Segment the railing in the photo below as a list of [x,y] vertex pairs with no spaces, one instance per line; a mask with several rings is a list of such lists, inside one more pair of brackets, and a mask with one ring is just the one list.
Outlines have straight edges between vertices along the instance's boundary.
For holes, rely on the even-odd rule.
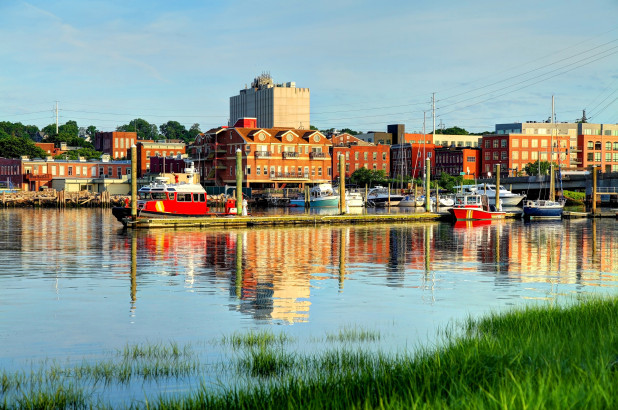
[[300,173],[271,173],[270,175],[270,179],[309,179],[309,173],[304,173],[306,174]]
[[309,157],[310,155],[310,159],[322,159],[326,158],[326,154],[322,152],[310,152]]
[[285,152],[285,150],[282,154],[283,159],[287,159],[291,158],[294,159],[298,159],[300,155],[299,154],[298,152]]
[[255,153],[254,154],[256,159],[259,158],[270,158],[271,156],[271,152],[267,151],[255,151]]

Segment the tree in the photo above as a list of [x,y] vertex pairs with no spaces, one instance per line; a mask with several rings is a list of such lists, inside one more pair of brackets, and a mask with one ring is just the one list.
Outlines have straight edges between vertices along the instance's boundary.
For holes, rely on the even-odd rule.
[[21,122],[13,123],[5,121],[0,123],[0,131],[3,131],[6,135],[33,139],[39,130],[38,126],[30,125],[23,125]]
[[352,183],[362,186],[367,185],[371,186],[377,184],[383,184],[387,181],[386,174],[384,170],[370,170],[364,167],[358,169],[352,174],[350,178]]
[[46,155],[45,151],[35,145],[33,141],[26,137],[25,138],[8,135],[3,131],[0,131],[0,157],[7,158],[18,158],[25,155],[29,156],[31,158],[44,158]]
[[137,132],[137,138],[140,140],[155,140],[159,138],[158,128],[155,124],[151,124],[143,119],[140,118],[133,120],[128,124],[117,127],[116,131],[125,132]]
[[[546,161],[539,162],[538,159],[536,162],[525,164],[524,169],[527,175],[548,175],[550,167],[550,162]],[[540,173],[539,170],[539,163],[540,165]],[[556,166],[555,162],[553,166]]]
[[81,157],[85,157],[87,159],[98,159],[102,157],[102,153],[95,150],[91,148],[78,148],[80,149],[67,151],[66,153],[58,155],[54,158],[59,159],[64,159],[66,158],[72,160],[77,160]]
[[310,130],[320,130],[318,128],[312,125],[310,125]]
[[347,133],[351,135],[356,135],[360,133],[360,132],[352,130],[353,129],[348,128],[344,128],[339,131],[342,133]]
[[184,141],[188,144],[193,143],[198,135],[201,133],[200,127],[198,123],[194,123],[191,127],[186,133],[187,139]]
[[437,134],[454,135],[469,135],[468,131],[462,128],[455,126],[456,127],[452,127],[443,129],[436,129],[435,133]]

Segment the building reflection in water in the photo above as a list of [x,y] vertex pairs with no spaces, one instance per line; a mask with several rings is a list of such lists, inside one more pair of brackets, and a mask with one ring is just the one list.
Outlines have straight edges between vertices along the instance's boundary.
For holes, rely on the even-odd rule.
[[[360,279],[387,286],[431,289],[431,302],[441,289],[440,282],[445,276],[465,272],[492,278],[496,286],[512,286],[517,283],[577,284],[592,286],[615,286],[614,274],[618,263],[618,240],[606,229],[599,235],[597,221],[571,222],[565,221],[530,223],[519,221],[480,222],[456,224],[436,223],[342,227],[317,227],[282,229],[258,229],[217,232],[207,231],[143,231],[131,236],[132,269],[131,298],[134,307],[136,299],[136,281],[133,257],[135,237],[140,271],[142,262],[151,266],[150,273],[185,276],[185,287],[202,292],[218,292],[222,289],[229,289],[230,308],[250,316],[254,319],[290,323],[308,321],[312,301],[311,291],[318,281],[337,280],[336,291],[344,294],[347,281]],[[321,288],[329,288],[326,282]]]

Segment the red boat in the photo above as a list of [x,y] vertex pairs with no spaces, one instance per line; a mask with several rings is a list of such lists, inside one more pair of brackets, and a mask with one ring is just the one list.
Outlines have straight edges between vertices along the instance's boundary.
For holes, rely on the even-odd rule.
[[[166,178],[157,178],[154,182],[139,189],[138,194],[137,208],[138,218],[166,218],[224,216],[237,215],[236,200],[232,198],[226,200],[224,212],[215,213],[211,211],[207,201],[207,195],[204,189],[200,184],[188,183],[182,183],[168,184]],[[131,215],[131,207],[128,200],[124,207],[116,207],[112,208],[113,215],[124,224]]]
[[506,214],[505,212],[497,211],[490,205],[486,195],[474,194],[456,194],[454,207],[448,210],[456,221],[477,220],[485,220],[504,219]]

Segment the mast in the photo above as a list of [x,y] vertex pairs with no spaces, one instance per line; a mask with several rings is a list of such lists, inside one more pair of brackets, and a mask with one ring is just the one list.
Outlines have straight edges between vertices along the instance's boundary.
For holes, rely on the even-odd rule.
[[550,159],[549,157],[550,165],[550,181],[549,200],[554,202],[555,198],[555,183],[554,178],[553,155],[553,140],[555,128],[554,117],[555,110],[554,109],[554,97],[552,94],[552,113],[551,120],[552,128],[550,139]]
[[58,121],[58,101],[56,101],[55,113],[56,115],[56,135],[58,135],[58,128],[59,130]]

